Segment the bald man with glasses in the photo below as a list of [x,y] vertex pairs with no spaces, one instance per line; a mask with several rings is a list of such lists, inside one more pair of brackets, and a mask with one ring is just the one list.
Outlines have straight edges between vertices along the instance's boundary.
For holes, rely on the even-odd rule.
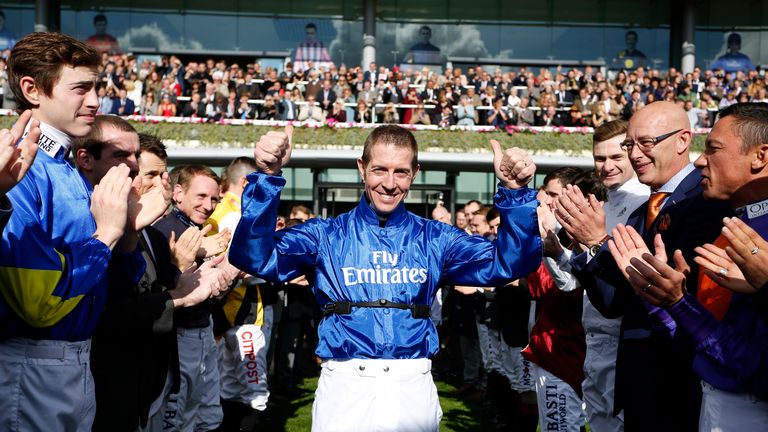
[[[701,396],[700,380],[693,372],[693,353],[691,347],[666,330],[663,322],[671,317],[637,296],[611,255],[606,242],[611,238],[605,227],[605,217],[601,206],[584,198],[578,189],[568,188],[559,199],[556,216],[565,229],[587,250],[573,257],[571,262],[574,274],[586,290],[593,305],[607,318],[623,317],[617,360],[614,413],[624,410],[625,431],[644,430],[695,431],[698,427]],[[650,250],[654,252],[654,237],[659,233],[663,239],[668,263],[674,267],[675,250],[679,249],[691,267],[687,281],[688,292],[696,295],[698,268],[693,260],[695,246],[714,241],[719,235],[723,217],[733,214],[726,203],[721,201],[703,201],[700,170],[691,163],[689,153],[693,136],[685,111],[670,102],[656,102],[638,111],[630,120],[626,140],[620,145],[625,149],[640,182],[652,188],[649,200],[630,215],[626,223],[640,233]]]

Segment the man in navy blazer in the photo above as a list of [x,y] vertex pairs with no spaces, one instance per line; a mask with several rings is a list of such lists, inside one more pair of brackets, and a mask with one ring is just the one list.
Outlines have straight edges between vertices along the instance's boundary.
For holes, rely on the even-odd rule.
[[290,121],[297,120],[298,116],[298,107],[293,100],[291,95],[287,91],[284,96],[280,97],[276,103],[278,112],[277,115],[277,120]]
[[120,89],[118,98],[114,99],[111,110],[110,114],[122,116],[126,116],[134,114],[135,110],[135,106],[134,101],[127,97],[127,91],[124,89]]
[[[595,203],[591,204],[570,188],[559,200],[556,215],[560,223],[587,251],[573,257],[571,261],[573,272],[587,292],[591,302],[607,318],[623,317],[618,351],[614,413],[624,410],[625,430],[697,431],[701,397],[701,384],[692,367],[693,352],[691,347],[662,330],[663,324],[649,314],[655,308],[637,296],[616,264],[606,244],[608,237],[601,208]],[[699,269],[693,260],[695,247],[715,240],[719,235],[723,217],[732,215],[732,211],[724,201],[705,201],[702,194],[700,169],[694,168],[689,156],[692,134],[684,111],[671,103],[658,101],[640,110],[631,118],[624,144],[639,181],[651,187],[653,193],[663,192],[659,214],[646,227],[649,203],[643,205],[630,215],[627,224],[635,228],[652,251],[654,234],[661,233],[671,266],[675,250],[680,249],[691,267],[687,283],[687,290],[695,295]]]

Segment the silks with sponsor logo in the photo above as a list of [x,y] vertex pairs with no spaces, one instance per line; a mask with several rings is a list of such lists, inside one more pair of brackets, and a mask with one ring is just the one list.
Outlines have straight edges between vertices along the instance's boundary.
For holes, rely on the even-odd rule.
[[[383,299],[403,304],[431,304],[441,283],[477,286],[500,286],[536,270],[541,260],[541,243],[538,231],[535,192],[529,189],[511,190],[500,188],[494,200],[502,219],[498,238],[495,244],[479,236],[470,236],[450,225],[421,218],[409,212],[401,205],[382,221],[364,196],[356,208],[335,218],[310,220],[304,224],[274,232],[281,188],[286,184],[283,177],[255,173],[248,176],[248,184],[242,198],[243,213],[233,237],[229,255],[231,263],[250,274],[272,282],[286,282],[305,274],[321,306],[340,301],[367,302]],[[353,308],[351,314],[326,316],[318,325],[319,342],[316,354],[322,358],[421,358],[434,356],[439,346],[436,330],[431,320],[414,319],[409,311],[389,308]]]
[[[14,209],[2,236],[0,262],[0,339],[20,336],[29,338],[78,341],[90,338],[105,304],[107,293],[108,266],[113,255],[105,244],[92,237],[96,227],[90,209],[90,185],[64,157],[63,145],[57,140],[61,133],[41,124],[45,146],[41,146],[34,164],[21,182],[8,193]],[[145,268],[144,260],[138,251],[121,261],[120,277],[124,276],[137,283]]]

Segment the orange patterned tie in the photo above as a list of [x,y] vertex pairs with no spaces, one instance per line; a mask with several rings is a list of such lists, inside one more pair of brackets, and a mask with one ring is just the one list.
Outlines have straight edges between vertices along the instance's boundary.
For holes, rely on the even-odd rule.
[[[722,287],[705,275],[700,266],[699,271],[697,298],[701,304],[715,316],[718,320],[722,320],[729,307],[732,297],[732,291]],[[712,244],[723,249],[730,244],[722,233]]]
[[665,192],[657,192],[651,194],[649,199],[647,213],[645,222],[645,226],[646,232],[650,227],[654,221],[659,213],[662,206],[663,200],[670,194]]

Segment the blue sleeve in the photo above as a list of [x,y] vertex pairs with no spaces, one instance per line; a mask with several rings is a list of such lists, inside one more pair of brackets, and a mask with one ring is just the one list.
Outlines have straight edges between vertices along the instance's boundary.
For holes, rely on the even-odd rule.
[[512,190],[500,187],[494,198],[496,208],[499,210],[501,221],[496,242],[490,242],[479,236],[472,236],[460,233],[449,240],[446,253],[443,278],[448,284],[478,286],[501,286],[510,281],[526,276],[537,269],[542,259],[542,248],[539,233],[536,209],[538,202],[535,198],[535,191],[527,188]]
[[[53,239],[50,232],[52,228],[43,222],[38,211],[40,194],[32,177],[28,174],[14,189],[12,199],[14,210],[2,235],[2,250],[0,256],[0,294],[14,312],[32,327],[46,327],[54,325],[71,312],[85,296],[106,296],[106,292],[94,292],[100,287],[107,288],[101,282],[106,276],[112,253],[104,243],[91,237],[85,237],[81,240],[60,244]],[[137,281],[143,272],[143,259],[140,255],[128,254],[122,262],[123,273]],[[59,214],[56,218],[67,218],[68,214]],[[64,211],[67,204],[60,204]],[[80,201],[72,205],[84,205]],[[48,224],[56,224],[55,219]]]
[[238,268],[247,273],[272,282],[288,281],[308,272],[316,261],[318,240],[313,234],[312,227],[317,223],[307,223],[291,228],[275,232],[280,193],[285,184],[285,179],[280,176],[273,176],[260,173],[248,174],[248,184],[242,195],[242,215],[232,239],[229,255],[230,262]]
[[[761,341],[756,336],[745,330],[719,321],[694,298],[691,294],[687,293],[679,302],[667,309],[676,322],[678,329],[692,339],[698,353],[725,370],[736,379],[738,383],[750,393],[762,397],[768,396],[768,347],[765,340]],[[765,337],[766,325],[759,318],[755,317],[758,322],[755,327],[763,332]],[[695,361],[694,370],[700,364]],[[741,309],[740,313],[750,313]]]

